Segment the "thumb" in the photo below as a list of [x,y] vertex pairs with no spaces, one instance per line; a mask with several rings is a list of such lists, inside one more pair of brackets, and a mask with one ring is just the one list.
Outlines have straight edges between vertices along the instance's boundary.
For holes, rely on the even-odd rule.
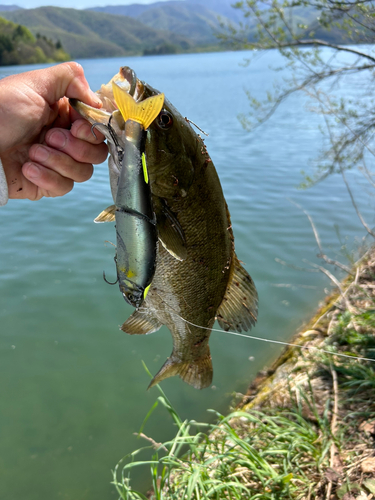
[[35,73],[39,72],[43,72],[42,78],[36,78],[33,80],[38,88],[34,88],[51,106],[61,98],[65,96],[71,98],[75,98],[91,106],[98,108],[103,105],[97,95],[91,90],[85,77],[83,69],[81,65],[75,62],[69,62],[60,64],[41,70],[36,70]]

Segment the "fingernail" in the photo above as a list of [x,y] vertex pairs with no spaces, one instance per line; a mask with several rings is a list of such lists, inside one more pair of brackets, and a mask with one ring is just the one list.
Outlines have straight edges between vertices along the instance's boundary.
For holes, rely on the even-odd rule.
[[48,144],[59,149],[60,149],[64,148],[67,139],[66,138],[65,134],[58,130],[55,130],[49,135],[47,140]]
[[34,151],[34,159],[39,162],[44,162],[48,159],[49,155],[49,150],[42,146],[38,146]]
[[103,105],[102,101],[99,98],[97,94],[90,89],[90,93],[93,100],[98,107],[101,108]]
[[24,169],[25,167],[26,172],[24,173],[26,174],[28,178],[36,179],[40,177],[41,173],[41,170],[36,164],[32,163],[26,163]]

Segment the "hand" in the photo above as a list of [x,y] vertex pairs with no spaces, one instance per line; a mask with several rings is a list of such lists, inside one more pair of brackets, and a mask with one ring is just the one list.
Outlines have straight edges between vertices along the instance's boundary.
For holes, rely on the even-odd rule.
[[93,170],[92,164],[102,163],[107,157],[107,147],[103,142],[105,137],[97,132],[93,135],[91,131],[91,125],[80,117],[69,105],[68,97],[76,98],[89,105],[98,108],[102,106],[100,100],[90,89],[81,66],[76,63],[64,63],[45,69],[33,71],[0,79],[0,156],[8,182],[9,198],[25,198],[37,200],[43,197],[61,196],[67,193],[73,188],[74,182],[83,182],[91,177]]

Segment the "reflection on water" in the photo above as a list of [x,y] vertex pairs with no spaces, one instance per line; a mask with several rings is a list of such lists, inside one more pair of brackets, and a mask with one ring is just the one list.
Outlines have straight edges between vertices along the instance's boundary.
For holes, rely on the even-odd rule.
[[[156,388],[146,392],[149,379],[141,364],[142,359],[155,374],[172,350],[170,332],[165,328],[150,336],[127,336],[117,328],[133,311],[122,299],[117,288],[106,285],[101,277],[104,268],[109,279],[115,276],[113,240],[115,236],[112,224],[95,225],[92,221],[100,211],[111,203],[106,166],[97,166],[92,180],[76,187],[71,194],[59,199],[44,199],[37,203],[13,201],[0,210],[0,326],[1,409],[0,414],[0,497],[9,500],[50,498],[103,500],[117,497],[110,484],[111,470],[119,459],[140,444],[133,435],[158,395]],[[315,156],[320,144],[318,117],[303,112],[304,98],[296,95],[266,125],[250,136],[242,128],[236,117],[248,107],[243,87],[251,84],[259,96],[275,76],[268,68],[269,63],[277,64],[277,54],[272,52],[247,69],[239,65],[245,55],[239,52],[81,61],[93,90],[110,79],[122,64],[127,64],[134,68],[139,77],[165,93],[176,107],[209,134],[206,144],[220,175],[233,222],[237,253],[256,282],[260,298],[259,322],[254,335],[287,341],[295,330],[313,311],[329,283],[320,273],[304,273],[278,263],[275,258],[302,267],[310,266],[304,260],[316,262],[317,245],[306,217],[289,199],[301,204],[313,217],[326,249],[334,258],[342,247],[334,226],[339,226],[342,240],[355,248],[355,240],[364,234],[340,178],[334,177],[308,191],[295,189],[301,180],[300,170],[309,170],[309,159]],[[234,391],[245,391],[252,376],[280,352],[281,347],[214,332],[210,342],[214,367],[214,387],[200,392],[184,384],[177,378],[166,380],[162,386],[183,418],[208,419],[207,408],[226,411]],[[158,440],[167,439],[172,433],[162,410],[157,410],[147,425],[146,432]],[[373,202],[361,197],[358,202],[370,225],[374,223]],[[357,193],[364,192],[364,181],[353,173],[351,179]],[[1,68],[1,76],[24,68]]]

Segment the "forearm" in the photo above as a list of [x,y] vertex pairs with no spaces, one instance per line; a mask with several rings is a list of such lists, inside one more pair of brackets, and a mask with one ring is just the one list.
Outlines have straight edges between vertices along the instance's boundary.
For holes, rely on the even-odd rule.
[[0,158],[0,207],[5,205],[8,201],[8,187],[6,178],[2,163]]

